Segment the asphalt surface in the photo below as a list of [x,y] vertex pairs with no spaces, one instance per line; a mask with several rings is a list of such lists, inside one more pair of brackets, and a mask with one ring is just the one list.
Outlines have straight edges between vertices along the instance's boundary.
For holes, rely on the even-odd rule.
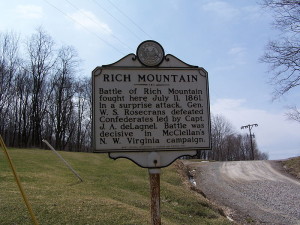
[[285,173],[280,165],[278,161],[238,161],[234,162],[210,162],[188,163],[193,182],[206,196],[209,199],[224,207],[226,214],[235,221],[240,224],[256,224],[289,225],[300,225],[300,181],[292,177]]

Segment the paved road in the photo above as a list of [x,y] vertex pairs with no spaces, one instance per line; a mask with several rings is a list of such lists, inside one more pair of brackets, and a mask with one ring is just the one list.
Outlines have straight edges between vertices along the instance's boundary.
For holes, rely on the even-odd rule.
[[248,223],[257,224],[300,225],[300,184],[299,180],[294,179],[283,172],[281,167],[277,161],[239,161],[237,162],[205,162],[189,164],[190,169],[194,175],[194,177],[197,187],[203,191],[208,198],[230,209],[232,218],[244,224]]

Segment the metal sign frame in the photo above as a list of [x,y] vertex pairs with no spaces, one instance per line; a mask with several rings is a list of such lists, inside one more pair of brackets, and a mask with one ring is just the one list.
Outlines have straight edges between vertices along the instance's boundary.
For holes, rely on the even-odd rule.
[[[94,153],[109,153],[110,158],[128,158],[140,166],[147,168],[159,168],[167,166],[180,156],[196,154],[196,150],[207,150],[211,149],[210,124],[210,110],[209,97],[208,74],[205,69],[187,64],[170,54],[165,56],[162,46],[154,41],[145,41],[139,45],[136,55],[130,54],[115,63],[95,68],[92,73],[93,79],[93,137]],[[157,115],[131,115],[129,110],[120,109],[123,103],[143,102],[150,114],[156,110],[161,112],[164,116],[153,118]],[[155,104],[154,98],[161,99],[162,110],[158,110],[159,103],[152,109]],[[177,128],[175,123],[168,122],[175,119],[174,111],[179,113]],[[139,125],[144,123],[136,122],[133,118],[140,121],[144,118],[149,119],[143,124],[148,124],[146,128]],[[132,140],[137,140],[137,144],[128,143]],[[132,111],[139,114],[140,110]],[[173,88],[178,93],[172,92]],[[190,105],[186,105],[189,99]],[[153,137],[147,139],[147,135]]]

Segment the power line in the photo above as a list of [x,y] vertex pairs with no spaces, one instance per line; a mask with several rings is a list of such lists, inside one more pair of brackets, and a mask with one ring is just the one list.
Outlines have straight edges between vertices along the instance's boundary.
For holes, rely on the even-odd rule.
[[46,0],[44,0],[45,2],[51,6],[64,15],[70,19],[74,22],[81,26],[83,28],[88,32],[92,34],[102,41],[107,45],[109,46],[118,52],[123,55],[125,55],[127,54],[121,51],[111,44],[105,40],[96,33],[90,30],[85,26],[77,21],[67,14],[65,13],[57,7]]
[[110,0],[106,0],[115,8],[123,15],[128,19],[140,30],[147,36],[151,39],[153,38],[142,28],[133,20],[119,8],[111,1]]
[[[85,16],[93,22],[100,27],[101,27],[101,24],[96,20],[87,14],[83,11],[81,10],[76,6],[68,0],[64,0],[67,2],[74,8],[80,12],[81,14]],[[130,51],[132,50],[129,46],[116,36],[113,33],[109,34],[113,37],[123,45],[129,49]]]
[[96,0],[94,0],[94,1],[98,7],[100,7],[102,9],[113,18],[124,27],[132,34],[138,39],[141,41],[143,41],[143,39],[142,39],[127,26],[123,23],[111,13],[106,9],[99,4]]

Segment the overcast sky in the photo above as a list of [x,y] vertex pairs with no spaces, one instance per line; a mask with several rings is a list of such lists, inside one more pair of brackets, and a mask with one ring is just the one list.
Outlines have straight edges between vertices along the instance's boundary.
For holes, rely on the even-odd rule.
[[271,28],[272,17],[257,4],[257,0],[150,0],[28,0],[24,1],[10,0],[0,2],[0,32],[14,31],[20,34],[22,38],[29,37],[40,26],[52,36],[58,46],[65,45],[70,45],[74,46],[83,62],[81,68],[82,72],[79,76],[91,76],[91,71],[97,66],[113,63],[129,53],[135,53],[138,45],[145,40],[155,40],[163,46],[166,54],[172,54],[188,64],[200,66],[208,70],[211,107],[211,113],[224,115],[233,125],[237,132],[247,133],[247,130],[241,130],[240,126],[257,123],[258,127],[253,128],[258,146],[261,151],[268,153],[271,159],[282,159],[300,155],[300,123],[288,121],[284,115],[288,107],[299,103],[300,91],[296,89],[280,100],[272,101],[272,88],[268,83],[268,66],[258,62],[268,41],[278,36],[277,32]]

